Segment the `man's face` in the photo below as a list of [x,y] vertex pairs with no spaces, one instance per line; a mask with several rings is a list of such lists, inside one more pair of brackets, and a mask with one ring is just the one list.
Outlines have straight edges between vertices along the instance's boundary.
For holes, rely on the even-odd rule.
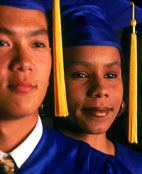
[[33,114],[38,112],[38,108],[42,102],[46,93],[49,83],[49,78],[51,67],[51,57],[48,37],[47,30],[47,24],[45,15],[42,12],[34,10],[28,10],[11,7],[5,6],[0,6],[0,119],[4,119],[17,118]]

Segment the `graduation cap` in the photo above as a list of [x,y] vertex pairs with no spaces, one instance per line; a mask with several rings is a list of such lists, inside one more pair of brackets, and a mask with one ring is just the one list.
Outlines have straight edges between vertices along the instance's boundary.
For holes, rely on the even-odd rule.
[[[142,10],[136,6],[134,10],[134,4],[125,0],[118,0],[114,1],[110,0],[102,0],[100,3],[100,0],[75,0],[69,1],[65,0],[61,0],[61,9],[62,27],[63,41],[63,45],[67,47],[69,46],[90,45],[94,45],[113,46],[119,49],[121,48],[114,31],[128,26],[132,25],[133,31],[131,38],[132,42],[131,47],[130,75],[130,79],[129,100],[130,98],[129,107],[129,141],[133,143],[133,142],[137,142],[137,67],[136,58],[137,60],[136,53],[136,39],[135,28],[136,22],[134,16],[138,22],[142,22]],[[53,43],[54,59],[59,60],[55,59],[60,51],[60,59],[62,55],[61,27],[59,27],[60,23],[60,14],[59,0],[56,0],[57,5],[53,4],[53,14],[54,12],[53,19],[53,36],[54,34]],[[63,93],[60,93],[56,87],[55,92],[55,106],[57,100],[56,98],[57,94],[61,95],[59,100],[58,98],[58,104],[63,97]],[[55,116],[66,116],[59,113],[59,107],[55,107]],[[59,69],[54,76],[55,84],[57,82],[56,76],[59,72]],[[47,1],[48,6],[47,9],[50,10],[51,2]],[[55,14],[55,9],[58,5],[58,10]],[[59,62],[55,65],[57,66],[61,63]],[[54,18],[58,18],[58,23],[56,23],[57,20]],[[61,33],[56,33],[56,37],[54,32],[60,32]],[[55,22],[58,26],[55,27]],[[60,77],[58,81],[61,82]],[[57,41],[58,43],[58,49],[57,46]],[[60,36],[60,39],[57,37]],[[67,104],[65,101],[65,105]],[[64,108],[64,104],[62,107]]]
[[46,11],[44,7],[44,0],[0,0],[0,5],[5,5],[19,8],[26,9],[37,10],[42,12],[46,14]]

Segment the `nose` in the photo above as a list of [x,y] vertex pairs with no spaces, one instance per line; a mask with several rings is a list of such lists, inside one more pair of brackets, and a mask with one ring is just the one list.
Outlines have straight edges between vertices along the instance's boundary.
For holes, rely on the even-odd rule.
[[14,72],[31,72],[32,70],[31,56],[29,51],[25,48],[23,48],[17,47],[19,48],[15,48],[15,51],[14,49],[12,54],[13,58],[10,64],[10,69]]
[[93,79],[95,80],[92,80],[88,91],[87,94],[88,96],[92,98],[96,98],[109,97],[109,89],[108,89],[106,84],[105,84],[103,80],[101,80],[103,81],[99,80]]

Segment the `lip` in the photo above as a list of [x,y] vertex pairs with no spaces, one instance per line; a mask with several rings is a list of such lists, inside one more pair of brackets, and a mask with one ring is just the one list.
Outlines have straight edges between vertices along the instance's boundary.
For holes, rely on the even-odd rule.
[[112,108],[108,107],[93,107],[89,108],[83,108],[83,112],[88,115],[95,117],[102,118],[107,116],[112,110]]
[[36,85],[34,85],[28,82],[16,82],[16,83],[8,85],[9,88],[17,92],[21,92],[25,93],[29,92],[33,90],[33,88],[36,88]]

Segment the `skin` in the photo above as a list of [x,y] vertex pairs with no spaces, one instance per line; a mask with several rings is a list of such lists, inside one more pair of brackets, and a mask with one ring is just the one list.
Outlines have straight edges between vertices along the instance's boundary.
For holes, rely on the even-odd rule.
[[106,132],[109,128],[115,119],[119,110],[121,103],[123,95],[123,89],[121,69],[121,62],[119,52],[117,48],[109,46],[79,46],[66,48],[64,50],[65,70],[66,84],[69,113],[68,122],[76,128],[76,130],[60,130],[65,134],[77,139],[84,141],[89,144],[93,147],[105,153],[113,155],[115,154],[115,148],[112,142],[109,141],[106,137]]
[[47,32],[48,28],[45,15],[42,12],[34,10],[26,10],[13,7],[5,6],[0,6],[0,69],[0,135],[0,150],[7,152],[13,149],[25,139],[33,129],[37,123],[38,117],[38,109],[44,98],[49,84],[49,79],[51,67],[51,56]]

